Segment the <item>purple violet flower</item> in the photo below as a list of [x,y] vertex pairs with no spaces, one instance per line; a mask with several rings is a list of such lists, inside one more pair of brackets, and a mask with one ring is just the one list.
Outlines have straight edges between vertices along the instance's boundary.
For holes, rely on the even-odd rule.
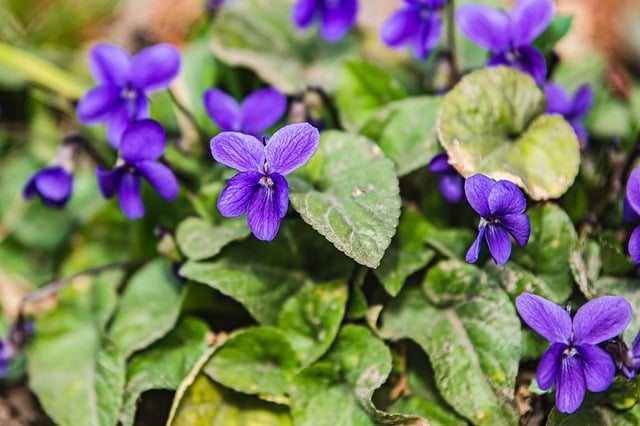
[[266,241],[273,240],[278,232],[280,221],[286,214],[288,206],[288,183],[284,176],[305,164],[314,154],[319,144],[319,131],[309,123],[297,123],[282,127],[271,137],[265,145],[253,136],[235,132],[224,132],[212,138],[210,145],[213,158],[217,161],[240,172],[230,179],[218,198],[217,206],[221,214],[226,217],[242,216],[246,211],[249,227],[256,238]]
[[404,0],[405,6],[393,14],[386,20],[382,27],[381,38],[386,45],[393,48],[408,46],[412,48],[414,56],[418,59],[425,59],[436,46],[442,34],[442,21],[439,12],[447,0]]
[[632,376],[625,374],[630,378],[634,378],[640,371],[640,331],[634,339],[631,347],[628,352],[628,355],[630,359],[630,365],[632,365],[633,374]]
[[451,203],[458,203],[462,199],[464,180],[462,176],[448,163],[448,155],[445,153],[440,153],[433,157],[428,167],[431,172],[439,175],[439,184],[440,192],[447,201]]
[[143,119],[130,124],[123,132],[120,145],[120,158],[115,169],[111,171],[104,170],[100,167],[96,167],[96,174],[101,192],[105,198],[110,198],[117,193],[120,205],[125,215],[130,219],[137,219],[144,216],[144,205],[140,194],[141,186],[141,177],[145,178],[160,196],[167,201],[173,200],[177,195],[179,188],[177,180],[172,171],[166,166],[156,161],[164,152],[166,141],[165,132],[161,125],[152,119]]
[[44,205],[50,207],[59,209],[64,207],[72,194],[73,184],[72,174],[63,167],[58,165],[42,169],[31,176],[27,181],[23,189],[23,198],[30,199],[37,195],[40,197]]
[[546,112],[560,114],[570,123],[579,140],[582,147],[588,146],[588,133],[582,122],[592,106],[594,96],[592,87],[588,84],[581,85],[575,92],[573,99],[571,99],[566,91],[559,85],[553,82],[547,82],[544,87],[545,94],[547,99],[547,105]]
[[530,235],[530,222],[528,217],[524,212],[526,208],[526,200],[520,189],[510,181],[504,180],[496,181],[482,174],[476,174],[466,179],[464,187],[466,197],[470,205],[481,217],[478,236],[466,254],[466,261],[474,264],[478,259],[483,238],[486,239],[490,254],[498,265],[507,261],[511,253],[511,243],[509,235],[510,233],[519,245],[524,247],[527,243]]
[[0,378],[4,378],[7,374],[11,361],[14,355],[14,352],[11,345],[9,341],[5,339],[0,339]]
[[297,28],[302,29],[309,27],[315,19],[320,20],[320,31],[323,38],[330,42],[336,42],[343,38],[344,36],[355,23],[358,9],[358,0],[298,0],[292,11],[292,18]]
[[[632,170],[626,185],[626,189],[625,204],[628,206],[625,210],[623,207],[623,214],[626,219],[636,219],[640,213],[640,169],[637,168]],[[640,264],[640,225],[634,229],[629,239],[628,246],[628,251],[633,263]]]
[[512,7],[508,14],[501,10],[478,4],[470,4],[461,6],[456,13],[456,21],[465,36],[475,43],[493,52],[487,66],[506,65],[524,72],[532,76],[537,84],[543,84],[546,76],[546,62],[542,53],[536,48],[531,45],[532,41],[546,29],[553,19],[555,8],[553,0],[518,0]]
[[86,93],[79,101],[76,112],[79,120],[84,124],[106,123],[107,138],[113,147],[119,148],[121,134],[130,122],[149,117],[149,103],[146,95],[159,90],[167,88],[180,71],[180,53],[175,46],[168,44],[159,44],[145,48],[132,57],[121,47],[109,44],[98,44],[91,49],[89,56],[89,65],[91,73],[98,86]]
[[232,131],[245,133],[260,138],[263,132],[270,127],[282,117],[286,110],[287,104],[286,96],[274,88],[266,88],[255,91],[246,97],[240,105],[235,99],[226,93],[216,88],[211,88],[204,92],[203,97],[206,112],[222,131]]
[[630,322],[632,313],[631,305],[623,298],[618,296],[605,296],[591,300],[578,309],[572,321],[568,312],[561,307],[539,296],[528,293],[522,293],[516,298],[515,303],[519,314],[526,324],[552,344],[540,360],[537,371],[538,386],[543,390],[549,390],[556,384],[556,405],[559,412],[572,413],[581,405],[586,389],[592,392],[601,392],[608,388],[614,378],[616,367],[610,355],[597,345],[621,334]]

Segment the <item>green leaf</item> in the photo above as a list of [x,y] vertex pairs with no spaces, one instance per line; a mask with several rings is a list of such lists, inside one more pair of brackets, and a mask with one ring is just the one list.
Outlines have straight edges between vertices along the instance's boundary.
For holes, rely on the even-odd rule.
[[284,395],[288,393],[291,381],[298,366],[297,356],[283,332],[279,328],[259,326],[247,329],[231,335],[204,366],[204,372],[217,382],[237,391],[249,394],[258,394],[268,399],[287,400]]
[[208,285],[240,302],[258,322],[264,325],[276,325],[280,311],[283,304],[307,283],[348,279],[354,264],[339,252],[323,238],[301,221],[283,220],[277,238],[270,242],[265,242],[253,239],[229,245],[213,261],[203,262],[187,261],[179,272],[184,277]]
[[315,30],[302,32],[297,30],[291,20],[291,11],[293,4],[291,0],[245,0],[240,2],[232,2],[221,8],[213,25],[216,30],[211,32],[211,46],[217,57],[230,64],[250,68],[262,79],[285,93],[294,93],[309,85],[321,86],[324,90],[332,91],[340,65],[345,59],[357,57],[357,43],[353,34],[349,34],[338,43],[328,43],[319,37]]
[[619,410],[624,410],[629,409],[638,404],[640,400],[640,381],[636,380],[630,380],[623,376],[616,376],[614,381],[607,390],[606,395],[610,405]]
[[292,424],[288,409],[286,407],[261,400],[257,397],[239,394],[223,387],[214,382],[204,374],[198,374],[188,387],[180,400],[174,415],[167,425],[172,426],[288,426]]
[[323,161],[321,174],[311,183],[292,177],[290,181],[290,201],[305,221],[347,255],[359,263],[373,268],[377,267],[395,232],[400,212],[400,201],[398,182],[392,163],[383,156],[380,150],[374,143],[363,137],[338,131],[324,131],[321,136],[319,152]]
[[502,66],[483,69],[466,75],[445,97],[439,114],[437,127],[441,143],[447,152],[452,165],[465,177],[480,173],[496,179],[507,179],[522,187],[535,201],[559,197],[571,186],[578,172],[580,161],[579,143],[571,127],[561,116],[543,114],[545,106],[544,94],[536,85],[532,78],[516,70]]
[[348,285],[343,280],[324,284],[307,285],[282,305],[278,320],[279,327],[285,334],[291,345],[297,354],[302,366],[307,366],[316,360],[326,352],[338,333],[345,311],[348,294]]
[[595,283],[599,276],[602,265],[602,261],[600,255],[601,250],[599,245],[594,241],[588,240],[581,240],[574,248],[571,253],[570,261],[571,271],[574,279],[583,294],[589,299],[594,297],[594,291]]
[[200,260],[215,256],[224,246],[233,241],[246,237],[250,233],[245,217],[227,219],[219,224],[213,225],[209,222],[201,218],[193,217],[188,217],[179,224],[176,231],[176,240],[179,247],[186,257],[195,260]]
[[143,349],[163,336],[172,329],[178,317],[180,310],[182,285],[165,260],[159,258],[151,262],[135,273],[126,286],[109,331],[110,338],[122,352],[127,357],[137,350]]
[[160,389],[175,390],[192,369],[201,355],[206,351],[208,345],[206,337],[209,329],[206,323],[194,318],[187,317],[180,321],[174,330],[162,339],[132,357],[127,367],[127,378],[123,406],[120,413],[119,420],[123,425],[133,425],[137,400],[143,392],[153,389]]
[[559,41],[567,34],[573,21],[573,15],[556,15],[551,23],[542,34],[541,34],[533,41],[533,45],[544,53],[551,52],[557,43]]
[[374,390],[384,383],[391,369],[391,355],[385,344],[364,327],[353,325],[346,325],[341,331],[330,351],[321,361],[304,369],[295,377],[291,393],[291,407],[295,425],[332,426],[337,424],[358,426],[379,424],[383,421],[387,424],[396,424],[416,417],[399,415],[392,415],[378,411],[370,400]]
[[571,254],[578,240],[577,235],[571,220],[564,210],[552,203],[543,203],[535,206],[527,211],[531,224],[531,233],[529,241],[526,247],[522,248],[514,244],[511,260],[506,265],[489,265],[488,270],[492,271],[496,270],[504,287],[513,299],[523,291],[532,292],[560,304],[564,303],[571,294],[573,287],[573,281],[570,272],[570,264]]
[[517,421],[513,392],[519,362],[521,341],[520,321],[509,298],[487,274],[475,267],[455,260],[441,262],[429,270],[424,282],[429,298],[417,288],[406,289],[383,310],[381,336],[395,340],[408,337],[418,343],[429,356],[435,373],[436,382],[443,397],[459,413],[478,425],[510,425]]
[[374,112],[389,102],[406,97],[406,93],[399,83],[395,80],[383,69],[371,63],[362,61],[346,61],[341,68],[337,78],[336,103],[340,114],[341,122],[346,129],[353,131],[357,131],[366,119]]
[[417,212],[409,208],[404,208],[399,222],[398,231],[381,261],[380,265],[374,272],[383,285],[385,289],[391,296],[395,296],[400,290],[409,276],[423,267],[434,258],[435,252],[425,246],[425,241],[431,225]]
[[72,100],[78,100],[89,89],[89,85],[84,85],[78,78],[54,64],[31,53],[5,43],[0,42],[0,63],[22,75],[29,80],[57,93],[67,97]]
[[372,115],[364,124],[359,132],[376,142],[388,158],[394,162],[398,175],[403,176],[428,164],[435,155],[440,152],[436,130],[436,120],[442,101],[442,97],[435,97],[419,96],[391,102]]
[[73,284],[61,291],[58,305],[36,319],[35,327],[37,331],[28,353],[28,368],[31,386],[48,415],[60,426],[91,425],[113,426],[116,422],[125,386],[125,358],[113,344],[103,338],[106,321],[115,306],[116,298],[115,289],[121,277],[120,273],[104,273],[93,279],[82,277],[76,279]]

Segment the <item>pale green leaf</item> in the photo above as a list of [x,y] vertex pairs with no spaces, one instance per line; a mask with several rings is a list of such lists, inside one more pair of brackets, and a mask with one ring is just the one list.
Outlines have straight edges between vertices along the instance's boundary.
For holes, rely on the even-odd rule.
[[403,176],[421,167],[428,165],[432,158],[440,152],[436,130],[436,120],[442,101],[441,97],[419,96],[391,102],[374,113],[363,125],[360,132],[377,143],[388,158],[394,162],[398,175]]
[[298,31],[291,19],[293,0],[245,0],[230,2],[221,8],[213,24],[215,31],[211,32],[211,46],[217,57],[230,64],[250,68],[264,80],[285,93],[291,94],[304,89],[306,85],[313,85],[331,91],[335,84],[335,77],[343,60],[358,57],[355,36],[348,35],[338,43],[328,43],[319,37],[315,30],[305,31]]
[[429,270],[423,285],[428,294],[428,298],[418,288],[406,289],[383,310],[381,336],[393,339],[409,338],[419,344],[429,356],[435,373],[436,382],[443,397],[456,411],[471,420],[474,424],[487,425],[512,425],[517,418],[513,394],[521,350],[520,321],[509,298],[488,275],[472,265],[450,259],[440,263]]
[[232,241],[246,237],[250,233],[245,217],[225,219],[222,223],[214,225],[204,219],[195,217],[189,217],[182,221],[178,226],[176,232],[176,241],[180,249],[186,257],[196,260],[201,260],[214,256],[219,253],[224,246]]
[[104,326],[115,305],[116,298],[115,289],[120,279],[120,273],[106,273],[95,279],[80,277],[70,286],[61,291],[58,305],[36,319],[35,327],[37,331],[28,351],[28,369],[31,387],[48,415],[60,426],[90,425],[101,426],[113,426],[116,422],[125,386],[125,357],[116,347],[104,338]]
[[559,197],[571,186],[578,172],[580,161],[579,143],[572,128],[561,116],[544,114],[545,102],[544,94],[536,85],[532,78],[516,70],[505,67],[491,67],[468,74],[445,96],[438,119],[438,131],[441,143],[449,155],[450,163],[465,177],[480,173],[496,179],[507,179],[522,187],[535,201]]
[[337,131],[326,131],[322,133],[319,151],[323,160],[321,174],[312,182],[307,182],[301,179],[290,178],[290,201],[305,221],[347,255],[359,263],[372,267],[377,267],[396,230],[400,213],[400,202],[398,182],[392,163],[383,156],[379,148],[372,142],[364,137]]
[[239,394],[217,384],[204,374],[198,374],[186,389],[180,400],[175,412],[168,425],[175,426],[288,426],[292,424],[288,409],[284,406],[267,402],[253,396]]
[[345,311],[348,294],[348,285],[344,280],[330,283],[305,286],[296,294],[285,302],[282,307],[278,319],[278,324],[297,354],[302,366],[307,366],[324,354],[335,338],[339,330]]
[[399,292],[408,276],[422,268],[434,257],[435,252],[426,247],[425,241],[431,225],[417,212],[411,208],[405,207],[401,215],[397,233],[392,240],[391,244],[381,261],[380,265],[374,272],[383,285],[385,289],[392,297]]
[[249,394],[258,394],[270,399],[274,398],[281,399],[288,392],[291,381],[298,366],[297,356],[283,332],[279,329],[274,327],[259,326],[250,328],[236,333],[230,336],[205,365],[203,371],[217,382],[232,389]]
[[336,101],[342,124],[347,130],[356,131],[372,113],[392,101],[406,97],[406,93],[399,83],[395,80],[383,69],[371,63],[362,61],[346,61],[341,68],[337,76]]
[[133,425],[137,400],[143,392],[153,389],[175,390],[192,369],[201,355],[206,352],[208,346],[206,337],[209,329],[205,323],[195,318],[184,318],[169,334],[148,348],[134,355],[127,366],[127,378],[123,405],[120,413],[119,420],[124,426]]
[[164,259],[158,258],[137,271],[127,284],[110,328],[109,333],[110,338],[122,352],[126,356],[146,347],[166,334],[174,325],[180,312],[182,286],[169,265]]

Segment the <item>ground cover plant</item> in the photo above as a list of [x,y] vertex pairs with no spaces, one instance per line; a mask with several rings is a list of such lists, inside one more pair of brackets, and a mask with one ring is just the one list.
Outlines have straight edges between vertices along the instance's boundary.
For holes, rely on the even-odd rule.
[[59,425],[503,425],[640,424],[640,157],[640,86],[637,67],[617,65],[593,46],[573,56],[558,47],[573,31],[574,16],[560,12],[553,0],[403,0],[384,2],[357,0],[236,0],[154,3],[161,24],[121,29],[141,11],[114,0],[98,0],[89,11],[84,2],[65,1],[55,6],[35,1],[11,1],[0,7],[0,285],[0,399],[0,423]]

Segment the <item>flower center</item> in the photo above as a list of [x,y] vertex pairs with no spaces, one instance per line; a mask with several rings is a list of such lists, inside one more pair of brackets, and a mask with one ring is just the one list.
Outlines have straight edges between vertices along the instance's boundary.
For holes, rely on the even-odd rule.
[[563,353],[563,357],[568,358],[575,356],[577,353],[577,349],[571,346],[567,346],[564,350]]
[[121,98],[122,98],[127,101],[132,102],[136,101],[137,97],[137,94],[136,89],[128,85],[127,86],[123,88],[120,94]]
[[271,179],[269,175],[264,175],[260,180],[260,185],[268,189],[272,187],[274,183],[272,179]]

